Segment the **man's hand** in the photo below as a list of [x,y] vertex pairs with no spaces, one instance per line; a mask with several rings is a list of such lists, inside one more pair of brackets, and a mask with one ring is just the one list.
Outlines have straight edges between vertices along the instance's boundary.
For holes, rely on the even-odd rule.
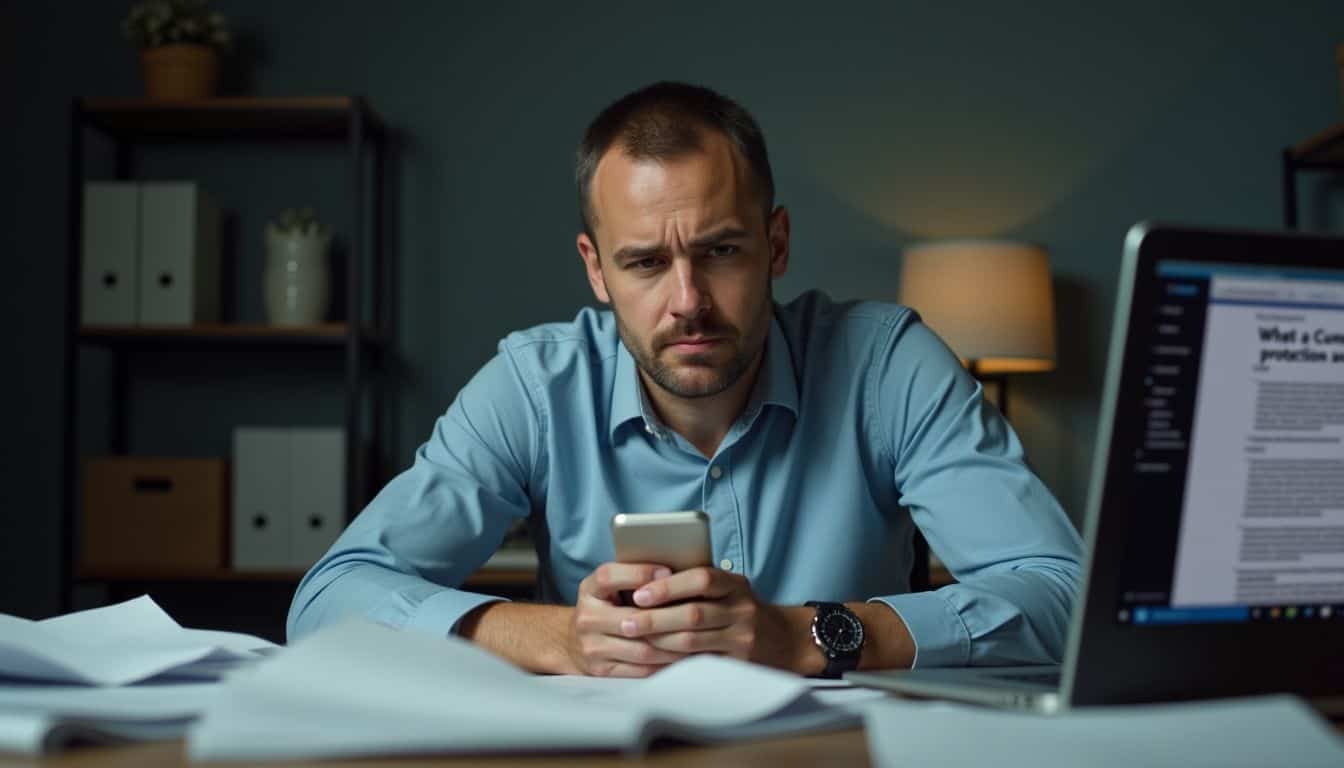
[[653,579],[635,592],[634,601],[639,610],[622,614],[618,633],[634,641],[642,641],[657,649],[684,655],[708,652],[806,673],[815,672],[821,656],[812,648],[810,654],[804,642],[813,609],[780,607],[759,601],[744,576],[711,567],[700,567]]
[[[705,652],[736,657],[808,675],[821,673],[826,661],[809,634],[814,609],[806,606],[775,606],[759,601],[744,577],[707,566],[671,574],[663,566],[606,563],[581,582],[575,607],[500,602],[484,605],[463,618],[459,634],[524,668],[539,673],[609,676],[646,676],[689,655]],[[882,603],[846,603],[863,620],[868,638],[860,659],[860,668],[908,668],[914,660],[915,644],[899,615]],[[635,590],[635,607],[618,605],[620,591]]]
[[580,583],[569,629],[567,653],[579,673],[598,676],[627,677],[645,677],[686,656],[687,652],[671,648],[656,647],[651,641],[632,636],[622,631],[624,624],[641,611],[636,608],[619,605],[619,592],[645,588],[652,582],[670,577],[671,573],[666,567],[647,564],[607,563],[598,568]]

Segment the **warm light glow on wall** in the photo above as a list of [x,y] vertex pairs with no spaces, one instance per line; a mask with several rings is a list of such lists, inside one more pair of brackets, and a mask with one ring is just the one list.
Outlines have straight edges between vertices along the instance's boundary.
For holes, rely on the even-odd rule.
[[934,241],[905,248],[900,281],[900,302],[916,309],[924,320],[978,375],[1047,371],[1055,368],[1056,348],[1053,293],[1047,251],[1037,245],[988,240]]

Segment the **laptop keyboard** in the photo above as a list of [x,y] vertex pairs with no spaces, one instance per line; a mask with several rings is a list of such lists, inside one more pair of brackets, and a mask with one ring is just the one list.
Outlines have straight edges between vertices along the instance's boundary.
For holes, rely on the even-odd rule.
[[1059,687],[1061,680],[1059,672],[1045,672],[1043,673],[1007,673],[993,674],[987,675],[998,679],[1035,684],[1039,684],[1054,687]]

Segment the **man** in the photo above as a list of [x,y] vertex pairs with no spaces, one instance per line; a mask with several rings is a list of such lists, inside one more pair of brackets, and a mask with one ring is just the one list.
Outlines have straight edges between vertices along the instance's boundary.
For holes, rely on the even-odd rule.
[[[384,488],[301,583],[290,612],[291,639],[349,614],[439,635],[458,634],[529,670],[554,673],[642,677],[693,653],[721,653],[807,674],[837,675],[850,668],[1058,662],[1078,580],[1080,540],[1054,499],[1024,464],[1019,441],[955,358],[907,308],[873,303],[836,304],[812,292],[784,306],[773,303],[771,281],[786,271],[790,255],[790,214],[774,204],[773,182],[762,133],[746,110],[710,90],[662,82],[622,98],[595,118],[579,150],[576,174],[583,228],[576,241],[592,291],[611,311],[582,310],[572,323],[545,325],[506,337],[497,355],[465,386],[407,470]],[[672,573],[654,564],[614,563],[609,521],[614,513],[702,508],[710,517],[715,566]],[[493,553],[512,522],[526,517],[538,541],[542,592],[561,605],[509,603],[456,588]],[[908,593],[914,524],[961,582],[933,592]],[[865,636],[861,650],[847,650],[827,626]],[[635,589],[633,607],[616,596]]]

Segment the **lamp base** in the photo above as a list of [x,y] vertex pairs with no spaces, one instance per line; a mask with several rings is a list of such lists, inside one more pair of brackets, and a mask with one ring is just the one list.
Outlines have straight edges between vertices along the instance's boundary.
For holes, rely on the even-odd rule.
[[982,385],[985,399],[994,405],[1007,420],[1008,417],[1008,376],[1001,374],[984,374],[971,371]]

